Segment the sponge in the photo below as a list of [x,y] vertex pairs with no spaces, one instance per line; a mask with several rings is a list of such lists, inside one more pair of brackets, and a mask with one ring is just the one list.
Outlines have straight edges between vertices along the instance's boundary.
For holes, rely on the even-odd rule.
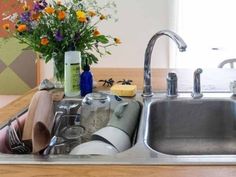
[[132,97],[135,96],[137,90],[137,86],[135,85],[117,85],[119,84],[112,86],[111,89],[110,89],[112,93],[117,95],[120,96]]

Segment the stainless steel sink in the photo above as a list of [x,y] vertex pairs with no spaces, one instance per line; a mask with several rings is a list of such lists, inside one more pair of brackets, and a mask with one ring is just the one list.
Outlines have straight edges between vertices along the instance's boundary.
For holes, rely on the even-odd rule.
[[112,156],[78,155],[69,155],[65,154],[59,155],[40,156],[36,155],[22,155],[0,154],[0,164],[121,164],[126,165],[130,164],[151,165],[236,165],[236,97],[231,97],[231,93],[204,93],[204,97],[200,99],[192,99],[189,93],[181,93],[177,98],[171,99],[167,98],[165,93],[155,93],[153,97],[142,98],[140,92],[134,99],[138,100],[143,103],[143,107],[140,119],[139,126],[133,145],[130,149]]
[[156,151],[167,154],[176,155],[208,155],[212,154],[217,155],[236,154],[236,101],[229,99],[210,98],[200,99],[189,99],[173,99],[157,100],[152,102],[149,107],[149,112],[147,134],[147,143],[150,148]]

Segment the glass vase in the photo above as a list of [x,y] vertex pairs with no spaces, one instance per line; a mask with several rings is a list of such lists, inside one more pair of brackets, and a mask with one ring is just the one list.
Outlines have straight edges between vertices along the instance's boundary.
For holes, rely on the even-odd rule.
[[53,80],[55,88],[64,88],[64,55],[56,58],[53,58]]

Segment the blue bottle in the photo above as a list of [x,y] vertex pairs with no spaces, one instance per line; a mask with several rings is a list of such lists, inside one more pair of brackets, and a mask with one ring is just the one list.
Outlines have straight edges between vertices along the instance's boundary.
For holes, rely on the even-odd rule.
[[84,96],[89,93],[92,93],[93,85],[93,77],[91,72],[90,71],[90,66],[86,63],[83,68],[83,71],[81,75],[80,76],[80,86],[81,96]]

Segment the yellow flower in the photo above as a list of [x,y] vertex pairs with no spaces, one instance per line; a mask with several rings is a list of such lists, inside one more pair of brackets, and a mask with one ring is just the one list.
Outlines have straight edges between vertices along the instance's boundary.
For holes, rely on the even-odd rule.
[[114,38],[115,43],[117,44],[121,44],[121,40],[118,38]]
[[60,20],[64,20],[66,15],[65,11],[59,11],[58,14],[57,18]]
[[43,46],[48,45],[49,41],[47,37],[43,37],[42,39],[41,37],[41,43],[40,41],[41,45],[45,45]]
[[86,22],[87,20],[85,12],[84,12],[80,10],[76,12],[77,17],[78,21],[82,22]]
[[17,28],[18,33],[19,32],[23,32],[27,30],[27,26],[24,24],[20,24]]
[[102,20],[106,19],[106,16],[102,15],[100,16],[100,20]]
[[54,8],[53,8],[49,6],[44,9],[46,13],[51,14],[53,14],[55,12]]
[[2,29],[9,30],[10,26],[8,23],[6,25],[5,23],[2,27],[4,28]]
[[93,32],[94,37],[95,36],[99,36],[100,34],[100,33],[96,28]]
[[28,5],[26,4],[24,4],[22,8],[23,8],[24,11],[28,11],[30,9]]
[[96,16],[96,12],[92,11],[88,11],[88,16],[92,17]]

